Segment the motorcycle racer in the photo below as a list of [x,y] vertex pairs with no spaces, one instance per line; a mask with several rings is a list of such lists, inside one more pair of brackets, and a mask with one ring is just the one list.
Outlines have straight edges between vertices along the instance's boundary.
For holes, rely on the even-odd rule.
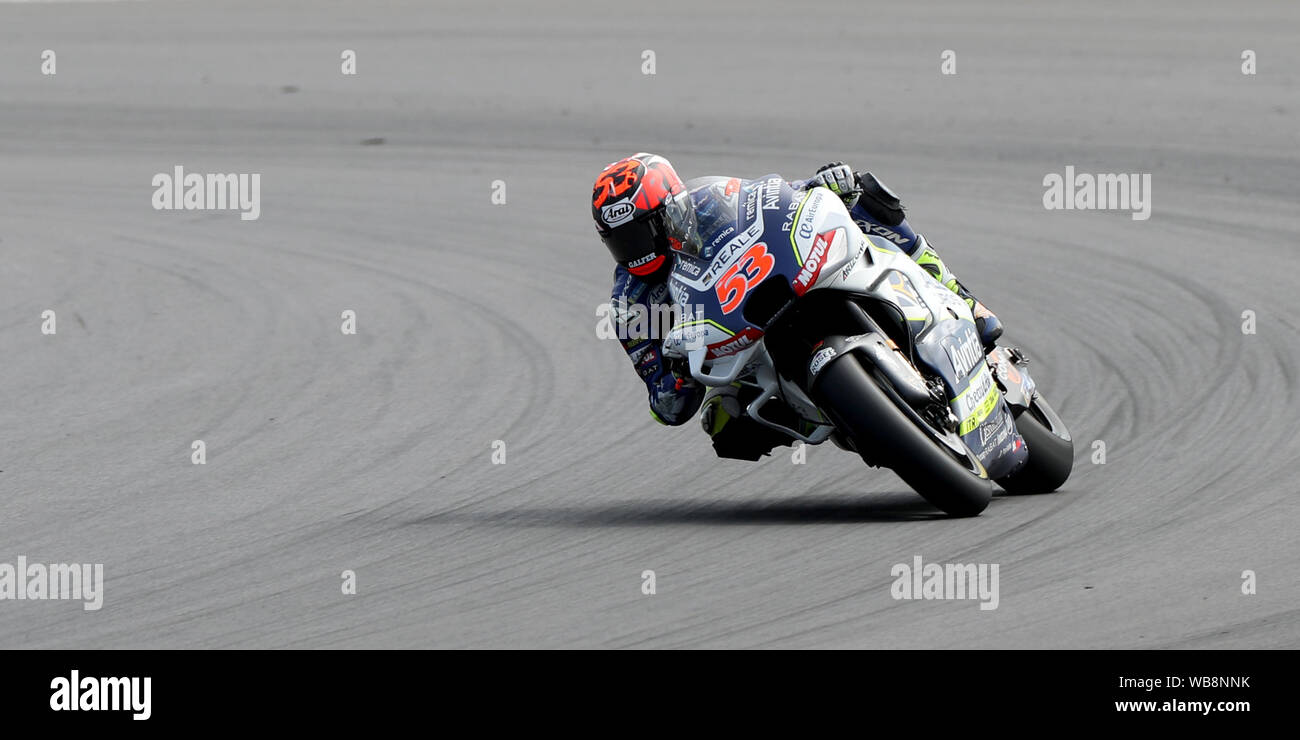
[[[638,310],[648,315],[673,302],[666,282],[674,266],[674,250],[707,256],[729,236],[729,222],[716,213],[717,195],[732,196],[742,185],[738,178],[699,178],[683,183],[667,159],[650,153],[639,153],[607,165],[593,183],[592,212],[598,234],[616,261],[611,303],[624,348],[646,387],[651,416],[664,425],[677,426],[686,422],[703,406],[701,421],[719,457],[757,461],[776,446],[791,444],[792,438],[746,417],[742,410],[757,393],[738,384],[705,390],[688,372],[665,359],[659,337],[628,320]],[[866,233],[889,239],[972,307],[980,339],[989,350],[1003,331],[999,320],[959,282],[925,238],[911,229],[899,198],[870,172],[858,172],[839,161],[820,167],[811,179],[788,182],[796,190],[826,187],[841,198],[857,225]]]

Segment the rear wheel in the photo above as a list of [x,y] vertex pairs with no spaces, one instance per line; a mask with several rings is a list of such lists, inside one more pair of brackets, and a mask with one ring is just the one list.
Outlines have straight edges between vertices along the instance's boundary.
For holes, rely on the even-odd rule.
[[1009,476],[1000,479],[996,482],[1007,492],[1020,494],[1047,493],[1057,490],[1068,478],[1072,470],[1073,460],[1073,444],[1068,432],[1060,418],[1041,396],[1035,394],[1029,408],[1022,411],[1015,421],[1017,431],[1021,434],[1028,449],[1029,458],[1025,465]]
[[991,498],[991,485],[983,468],[955,432],[936,428],[901,399],[886,380],[871,373],[854,354],[837,360],[821,371],[816,388],[819,404],[832,418],[841,432],[850,439],[866,463],[890,467],[913,489],[933,505],[953,516],[975,516],[986,508]]

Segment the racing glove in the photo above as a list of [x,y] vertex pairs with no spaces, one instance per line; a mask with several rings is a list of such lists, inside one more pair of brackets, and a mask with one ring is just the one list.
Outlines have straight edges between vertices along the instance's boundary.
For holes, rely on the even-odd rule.
[[825,187],[840,196],[847,207],[851,207],[856,202],[862,191],[854,172],[851,167],[841,162],[831,162],[818,169],[814,177],[808,181],[807,187]]
[[652,416],[661,423],[671,426],[676,426],[684,423],[696,413],[703,398],[703,390],[699,383],[688,375],[684,375],[669,367],[665,367],[647,379],[649,388],[649,403]]

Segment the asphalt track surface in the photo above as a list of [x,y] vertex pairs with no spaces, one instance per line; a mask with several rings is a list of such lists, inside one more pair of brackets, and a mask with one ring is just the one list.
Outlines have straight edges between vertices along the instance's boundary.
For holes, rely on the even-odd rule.
[[[57,601],[0,601],[0,647],[1007,647],[1300,648],[1300,547],[1297,543],[1300,173],[1300,3],[656,3],[652,4],[259,2],[0,4],[0,561],[104,563],[104,609]],[[603,164],[640,149],[668,154],[683,174],[802,175],[835,158],[872,170],[903,195],[913,222],[999,315],[1076,436],[1076,473],[1058,494],[997,498],[978,519],[945,519],[889,474],[826,445],[795,466],[786,452],[757,464],[715,460],[697,424],[669,430],[648,418],[643,389],[616,343],[597,341],[595,307],[607,298],[612,268],[589,223],[589,185]],[[151,177],[181,164],[190,172],[261,173],[262,214],[153,211]],[[1152,218],[1138,222],[1122,211],[1045,211],[1042,178],[1069,165],[1084,173],[1152,173]],[[929,562],[1000,564],[1000,603],[894,601],[890,567],[919,555]],[[340,50],[357,50],[358,75],[340,75]],[[57,51],[57,75],[39,75],[41,50]],[[957,75],[940,75],[942,50],[956,51]],[[341,334],[341,311],[357,311],[358,334]],[[1257,52],[1258,75],[1241,74],[1243,49]],[[191,441],[206,441],[207,465],[191,465]],[[57,311],[57,335],[39,332],[44,309]],[[358,594],[341,594],[342,571],[356,572]],[[656,75],[642,75],[642,50],[656,51]],[[1242,595],[1242,571],[1256,572],[1258,593]],[[506,182],[506,205],[491,203],[491,181]],[[657,594],[640,592],[645,569],[657,572]],[[506,464],[492,465],[492,441],[505,442]],[[1255,311],[1257,334],[1242,334],[1245,310]],[[1094,439],[1106,443],[1106,464],[1093,463]]]

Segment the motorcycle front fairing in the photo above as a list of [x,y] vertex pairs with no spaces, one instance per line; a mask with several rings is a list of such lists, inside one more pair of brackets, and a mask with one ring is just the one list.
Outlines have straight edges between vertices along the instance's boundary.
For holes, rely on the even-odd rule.
[[798,192],[776,174],[757,180],[702,178],[687,183],[700,211],[728,198],[735,222],[719,225],[704,238],[704,249],[699,255],[677,252],[675,268],[669,280],[669,290],[675,302],[686,309],[691,318],[678,324],[664,342],[666,353],[690,357],[693,351],[700,366],[713,366],[707,384],[720,386],[735,379],[724,379],[745,366],[734,359],[753,349],[764,332],[764,326],[749,319],[748,304],[759,286],[769,279],[782,279],[798,297],[810,290],[823,272],[838,269],[851,259],[850,241],[859,257],[865,247],[859,240],[861,234],[851,220],[842,219],[831,229],[822,228],[830,205],[839,204],[838,198],[824,188]]
[[[747,412],[758,421],[807,442],[818,443],[827,438],[833,429],[801,387],[777,374],[763,344],[764,324],[750,320],[748,309],[757,288],[769,280],[798,283],[816,235],[810,233],[816,215],[827,200],[838,200],[824,188],[807,192],[794,189],[776,174],[755,180],[700,178],[686,183],[700,213],[718,207],[734,216],[731,223],[717,223],[703,236],[701,253],[678,252],[668,288],[676,304],[683,307],[684,317],[667,335],[663,344],[666,356],[688,358],[691,374],[704,385],[723,386],[747,378],[762,391]],[[762,407],[776,398],[783,401],[806,421],[819,427],[810,433],[769,422],[761,414]],[[837,244],[819,247],[822,264],[830,251],[837,262],[846,262],[846,230]],[[812,285],[805,274],[804,284],[793,289],[801,293]]]

